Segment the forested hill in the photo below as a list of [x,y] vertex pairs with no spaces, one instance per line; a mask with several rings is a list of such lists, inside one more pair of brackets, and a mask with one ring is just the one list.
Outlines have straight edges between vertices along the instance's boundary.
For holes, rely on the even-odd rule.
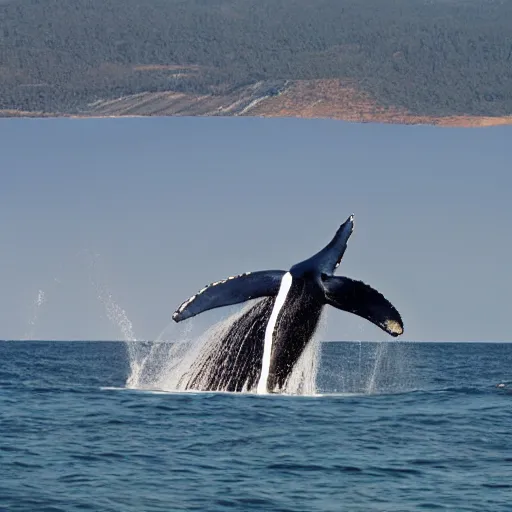
[[352,115],[433,117],[464,116],[512,116],[512,0],[0,0],[0,108],[4,115],[124,115],[128,114],[199,115],[293,115],[348,118]]

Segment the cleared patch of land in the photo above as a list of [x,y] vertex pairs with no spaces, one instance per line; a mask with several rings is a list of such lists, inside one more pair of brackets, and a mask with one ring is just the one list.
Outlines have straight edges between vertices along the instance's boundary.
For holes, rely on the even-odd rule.
[[72,117],[76,118],[99,117],[193,116],[237,116],[313,118],[335,119],[344,121],[404,124],[424,124],[451,127],[480,127],[512,124],[512,116],[495,117],[485,116],[423,116],[415,115],[403,109],[381,107],[365,93],[359,92],[353,83],[337,79],[309,80],[267,83],[263,81],[222,95],[205,94],[201,95],[170,91],[150,93],[146,92],[105,100],[99,100],[83,108],[80,113],[40,112],[9,110],[0,110],[0,117]]
[[254,116],[273,117],[326,118],[357,122],[368,122],[406,124],[426,124],[459,127],[477,127],[512,124],[512,116],[495,117],[485,116],[419,116],[398,108],[385,108],[380,106],[366,94],[358,90],[354,84],[345,84],[341,79],[324,80],[300,81],[295,82],[279,96],[267,98],[246,113]]

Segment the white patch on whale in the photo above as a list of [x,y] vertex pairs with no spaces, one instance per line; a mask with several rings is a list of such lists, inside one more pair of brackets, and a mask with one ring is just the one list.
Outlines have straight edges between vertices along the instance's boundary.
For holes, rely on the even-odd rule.
[[286,272],[282,278],[279,291],[275,301],[273,309],[268,323],[266,327],[265,333],[264,348],[262,362],[262,367],[257,389],[257,394],[263,394],[267,393],[267,385],[269,373],[273,340],[273,336],[275,327],[279,313],[285,302],[293,280],[290,272]]

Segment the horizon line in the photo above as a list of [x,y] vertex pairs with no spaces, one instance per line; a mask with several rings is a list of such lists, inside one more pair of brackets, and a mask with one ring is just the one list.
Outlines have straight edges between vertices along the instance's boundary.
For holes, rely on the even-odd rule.
[[[321,343],[388,343],[392,344],[403,343],[455,343],[459,344],[464,343],[484,343],[497,344],[512,343],[512,340],[408,340],[395,339],[391,340],[320,340]],[[17,343],[29,342],[74,343],[85,343],[83,342],[92,343],[173,343],[173,341],[167,340],[163,340],[159,341],[155,340],[142,340],[102,339],[31,339],[21,338],[19,339],[0,339],[0,343],[16,342]]]

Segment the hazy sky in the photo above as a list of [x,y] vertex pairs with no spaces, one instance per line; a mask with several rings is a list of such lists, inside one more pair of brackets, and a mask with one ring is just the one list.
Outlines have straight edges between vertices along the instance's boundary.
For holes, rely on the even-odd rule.
[[[0,258],[0,339],[122,339],[122,330],[108,319],[104,305],[108,290],[117,304],[125,309],[137,338],[154,339],[170,321],[176,307],[205,284],[236,273],[272,268],[286,269],[322,248],[349,214],[355,213],[355,230],[338,273],[363,280],[379,290],[400,310],[405,324],[405,340],[511,340],[512,218],[512,127],[457,129],[345,123],[325,120],[280,120],[241,118],[154,118],[150,119],[40,120],[0,119]],[[389,339],[384,332],[358,317],[330,309],[323,339]],[[222,317],[227,311],[217,310],[190,322],[208,322]]]

